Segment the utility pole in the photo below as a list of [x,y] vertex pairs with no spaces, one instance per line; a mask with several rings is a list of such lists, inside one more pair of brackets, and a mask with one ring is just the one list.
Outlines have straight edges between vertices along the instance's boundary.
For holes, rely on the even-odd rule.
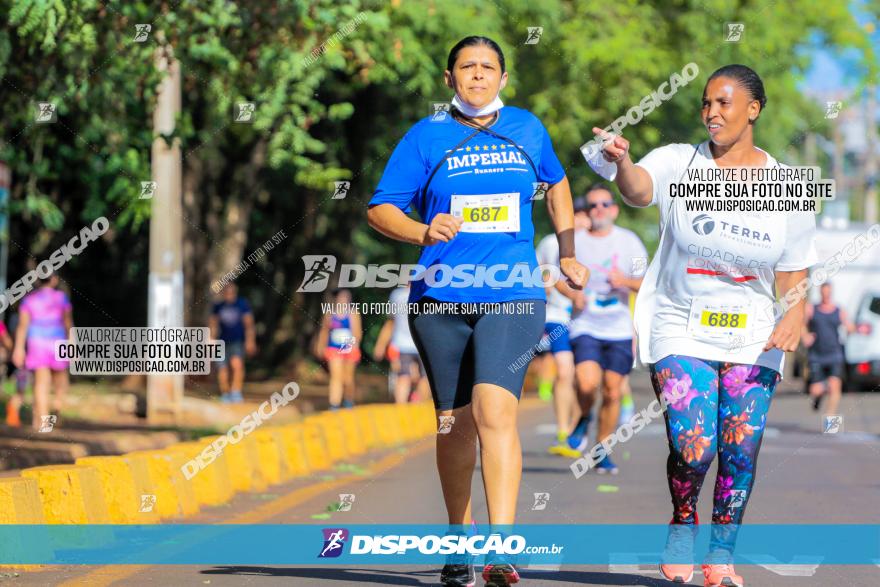
[[[155,67],[165,75],[160,84],[153,118],[154,138],[152,149],[152,179],[155,183],[152,200],[150,224],[148,325],[151,328],[177,328],[183,326],[182,217],[182,161],[179,139],[175,138],[170,143],[164,138],[173,134],[177,115],[181,112],[180,66],[163,35],[160,31],[157,35],[158,46],[155,57]],[[153,423],[165,423],[170,419],[179,420],[184,387],[183,374],[148,375],[147,396],[147,419]]]
[[7,281],[8,247],[9,237],[9,217],[8,210],[9,194],[11,187],[11,176],[10,169],[4,161],[0,161],[0,292],[6,291]]
[[867,90],[866,113],[866,119],[867,135],[864,174],[866,178],[865,187],[864,220],[870,225],[877,223],[878,217],[877,186],[878,180],[878,157],[877,150],[878,146],[877,135],[877,104],[876,95],[879,87],[869,86]]
[[851,183],[845,174],[845,147],[839,119],[834,119],[831,124],[832,128],[833,151],[832,156],[832,175],[836,181],[836,199],[833,206],[835,222],[843,222],[848,223],[852,203],[851,200]]
[[812,132],[808,132],[805,137],[804,153],[805,165],[808,166],[817,166],[817,152],[816,135]]

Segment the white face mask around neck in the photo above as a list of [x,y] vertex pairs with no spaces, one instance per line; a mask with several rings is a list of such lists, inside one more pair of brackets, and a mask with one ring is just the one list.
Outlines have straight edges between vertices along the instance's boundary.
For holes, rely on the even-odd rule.
[[452,107],[454,107],[466,116],[471,118],[491,115],[502,108],[503,104],[498,95],[488,104],[478,109],[471,106],[461,100],[457,94],[451,100]]

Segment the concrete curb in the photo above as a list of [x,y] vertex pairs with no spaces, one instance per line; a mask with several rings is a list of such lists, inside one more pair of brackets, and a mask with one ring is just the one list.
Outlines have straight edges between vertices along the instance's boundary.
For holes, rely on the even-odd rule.
[[360,430],[360,424],[355,414],[350,410],[336,412],[342,428],[345,440],[346,448],[351,456],[359,456],[366,453],[367,449],[364,437]]
[[[269,486],[297,478],[307,478],[336,464],[375,449],[388,448],[430,437],[436,430],[433,406],[428,403],[399,405],[387,404],[359,406],[353,409],[311,415],[296,423],[261,427],[234,443],[221,436],[204,437],[196,441],[176,443],[160,450],[138,450],[117,456],[82,456],[73,464],[41,466],[22,470],[19,478],[0,478],[0,524],[145,524],[190,517],[199,513],[201,507],[225,504],[238,492],[263,491]],[[227,442],[219,452],[212,443],[222,438]],[[34,565],[18,565],[17,568],[30,568]],[[51,549],[51,543],[40,546]]]
[[320,414],[310,416],[305,419],[306,424],[312,422],[317,423],[321,428],[324,435],[327,455],[331,465],[347,458],[348,454],[341,418],[338,412],[324,412]]
[[[0,524],[12,524],[19,525],[42,524],[46,523],[40,498],[38,485],[36,480],[29,478],[0,478]],[[15,539],[9,540],[0,546],[3,558],[11,559],[38,556],[48,559],[53,554],[48,543],[31,544],[22,535]],[[44,565],[18,564],[0,564],[0,570],[9,571],[15,570],[24,571],[34,571],[42,569]],[[20,533],[14,530],[11,535],[15,536]]]
[[301,429],[306,456],[310,470],[315,471],[320,471],[329,469],[332,465],[332,461],[327,448],[323,428],[318,422],[313,420],[309,421],[304,421],[295,425]]
[[130,453],[125,456],[134,460],[142,460],[147,466],[150,482],[150,493],[156,496],[156,508],[159,516],[164,519],[169,519],[192,516],[201,511],[192,483],[186,480],[181,470],[184,464],[189,460],[184,451],[167,448],[162,450],[140,451]]
[[21,475],[25,478],[34,479],[37,483],[45,520],[49,524],[109,524],[111,520],[102,488],[101,479],[97,469],[91,466],[71,465],[49,465],[22,470]]
[[39,488],[36,480],[31,478],[0,478],[0,524],[44,524],[46,520],[44,516],[43,507],[40,501]]
[[225,454],[215,455],[214,459],[202,458],[205,451],[209,444],[200,440],[173,444],[168,448],[182,451],[187,457],[186,469],[193,474],[187,481],[192,487],[199,505],[211,506],[226,503],[234,493],[228,467],[228,458]]
[[270,430],[264,429],[257,429],[249,435],[249,440],[255,443],[257,448],[257,465],[268,485],[274,485],[284,481],[286,472],[282,462],[281,452],[277,443],[275,436]]
[[309,474],[310,469],[305,449],[303,445],[303,435],[302,428],[294,425],[289,425],[285,426],[268,428],[276,435],[276,441],[278,442],[282,457],[291,478],[303,477]]
[[[237,474],[231,476],[233,487],[236,491],[252,491],[256,480],[263,480],[258,468],[258,462],[255,444],[246,440],[233,444],[227,444],[224,449],[224,454],[228,460],[228,465],[231,471],[236,471]],[[208,436],[198,439],[209,444],[221,436]]]
[[148,476],[135,481],[135,470],[131,466],[129,460],[122,456],[92,456],[76,459],[76,465],[92,466],[97,472],[100,480],[100,485],[107,508],[111,524],[141,524],[154,523],[158,521],[158,517],[149,498],[144,499],[138,488],[143,488],[149,486],[148,472],[144,469],[138,469],[136,474]]

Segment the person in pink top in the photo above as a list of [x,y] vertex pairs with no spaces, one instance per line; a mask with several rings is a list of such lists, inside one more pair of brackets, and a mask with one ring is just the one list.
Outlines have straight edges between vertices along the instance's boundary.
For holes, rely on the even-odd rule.
[[21,303],[19,324],[16,331],[13,361],[18,368],[25,368],[34,372],[34,396],[33,425],[36,430],[40,429],[43,417],[50,415],[49,406],[49,390],[54,386],[55,394],[51,414],[58,416],[69,384],[67,369],[68,361],[55,359],[55,341],[67,339],[72,325],[72,306],[66,294],[57,289],[58,277],[52,274],[48,279],[40,281],[38,289],[26,296]]

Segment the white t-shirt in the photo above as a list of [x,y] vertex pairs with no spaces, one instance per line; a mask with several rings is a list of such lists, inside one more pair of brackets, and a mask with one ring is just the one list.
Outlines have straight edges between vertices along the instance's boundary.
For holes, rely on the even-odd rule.
[[392,305],[393,327],[391,339],[391,343],[403,354],[417,354],[418,350],[413,340],[408,323],[408,313],[406,310],[409,294],[409,287],[399,287],[394,289],[390,295],[389,301]]
[[606,236],[598,236],[586,231],[580,231],[575,236],[575,253],[578,261],[590,269],[590,278],[584,290],[587,302],[583,310],[574,312],[569,331],[572,339],[585,334],[604,340],[618,341],[633,339],[633,324],[629,306],[630,292],[628,288],[612,289],[607,277],[613,268],[628,277],[642,274],[647,260],[647,251],[638,236],[628,229],[614,226]]
[[[636,302],[635,319],[639,340],[639,356],[643,363],[653,363],[671,354],[687,355],[703,359],[765,366],[782,373],[785,353],[777,349],[762,351],[776,324],[771,308],[775,300],[775,271],[796,271],[809,268],[818,261],[815,245],[815,216],[811,213],[686,212],[684,200],[669,197],[669,184],[681,181],[691,159],[693,168],[716,167],[707,141],[699,145],[673,144],[653,150],[637,164],[651,175],[654,191],[651,203],[660,207],[661,243],[648,269]],[[767,153],[767,167],[781,165]]]
[[[549,288],[549,294],[547,295],[546,314],[545,323],[557,323],[564,324],[569,321],[572,307],[572,302],[555,288]],[[559,246],[557,237],[555,232],[543,237],[536,248],[536,254],[539,265],[553,265],[559,268]],[[564,279],[564,276],[560,275],[560,279]]]

